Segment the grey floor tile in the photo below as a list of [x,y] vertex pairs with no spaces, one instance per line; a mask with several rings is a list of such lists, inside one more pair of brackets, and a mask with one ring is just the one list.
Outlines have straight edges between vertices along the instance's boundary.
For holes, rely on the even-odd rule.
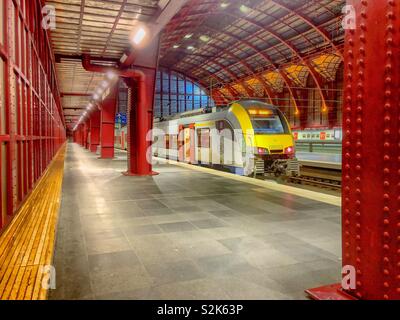
[[209,229],[225,227],[227,226],[227,224],[217,219],[208,219],[204,220],[195,220],[191,221],[192,224],[201,229]]
[[141,263],[133,250],[127,250],[129,251],[124,251],[108,253],[93,255],[88,256],[89,265],[89,269],[91,272],[96,271],[104,271],[117,269],[122,268],[128,268],[133,267]]
[[155,285],[159,285],[171,283],[175,283],[179,282],[205,278],[206,275],[200,271],[200,270],[194,263],[189,260],[176,261],[178,262],[159,264],[155,264],[147,265],[146,268],[148,272],[152,278]]
[[191,223],[187,222],[174,222],[176,223],[171,223],[159,224],[159,226],[163,231],[167,233],[174,232],[180,232],[194,230],[195,228]]

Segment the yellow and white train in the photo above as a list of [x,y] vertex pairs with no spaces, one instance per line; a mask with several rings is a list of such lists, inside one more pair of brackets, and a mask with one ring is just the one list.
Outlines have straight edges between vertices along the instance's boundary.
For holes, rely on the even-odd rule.
[[299,165],[295,155],[294,139],[288,122],[284,115],[277,107],[255,100],[240,100],[232,103],[226,107],[216,110],[198,110],[179,114],[174,117],[155,120],[153,135],[153,155],[158,157],[181,161],[189,163],[208,166],[242,175],[269,174],[282,175],[299,175]]

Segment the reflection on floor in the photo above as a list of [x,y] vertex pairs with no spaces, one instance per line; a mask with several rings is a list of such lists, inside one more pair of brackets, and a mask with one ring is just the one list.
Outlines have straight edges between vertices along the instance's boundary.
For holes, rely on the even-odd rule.
[[55,259],[57,274],[57,289],[51,292],[50,299],[306,299],[302,290],[339,281],[341,267],[340,228],[340,208],[312,200],[290,195],[229,179],[170,165],[158,165],[155,169],[162,174],[152,177],[126,177],[120,174],[126,169],[126,155],[121,153],[116,160],[100,160],[94,155],[76,145],[70,144],[68,148]]

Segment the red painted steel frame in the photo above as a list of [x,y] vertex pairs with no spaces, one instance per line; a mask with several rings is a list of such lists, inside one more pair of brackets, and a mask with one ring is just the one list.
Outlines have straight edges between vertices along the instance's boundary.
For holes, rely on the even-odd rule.
[[[110,159],[114,158],[115,126],[115,117],[117,105],[118,86],[114,86],[110,91],[110,93],[101,104],[100,134],[100,159]],[[91,117],[94,115],[92,113]]]
[[97,151],[97,148],[100,144],[100,130],[101,126],[100,125],[101,113],[98,109],[91,114],[90,121],[91,138],[90,139],[90,151],[94,153],[98,152]]
[[4,98],[0,106],[4,110],[0,114],[0,160],[1,164],[0,179],[0,232],[9,223],[40,177],[66,138],[55,71],[55,66],[47,32],[41,28],[41,2],[37,0],[1,0],[3,5],[2,34],[3,41],[0,45],[0,58],[4,72],[0,81],[0,86],[4,91],[0,93]]
[[[346,32],[345,59],[345,81],[343,125],[344,134],[343,151],[342,207],[343,265],[354,266],[356,271],[356,288],[346,291],[351,297],[368,300],[375,299],[385,299],[396,300],[400,299],[400,183],[400,134],[399,130],[400,120],[400,59],[400,15],[400,0],[377,1],[373,0],[348,1],[357,11],[357,28]],[[337,294],[337,290],[327,287],[321,296],[321,288],[308,291],[315,298],[326,298],[329,291],[334,298]]]
[[[137,175],[141,176],[148,175],[153,175],[157,173],[152,171],[152,165],[148,155],[151,145],[151,139],[147,139],[148,132],[151,132],[153,121],[153,114],[154,98],[156,75],[156,68],[144,68],[138,67],[135,69],[117,69],[91,64],[89,56],[84,55],[82,62],[83,66],[87,71],[104,73],[111,71],[120,77],[127,79],[127,83],[131,94],[129,99],[130,110],[127,112],[135,114],[128,117],[128,170],[126,175]],[[112,122],[113,123],[112,142],[113,149],[114,147],[115,109],[114,112]],[[104,135],[108,140],[111,136],[111,127],[107,130],[107,134],[104,130]],[[108,107],[104,101],[101,108]],[[117,89],[115,89],[115,95],[117,95]],[[101,134],[103,140],[103,128]],[[116,97],[113,101],[116,101]]]

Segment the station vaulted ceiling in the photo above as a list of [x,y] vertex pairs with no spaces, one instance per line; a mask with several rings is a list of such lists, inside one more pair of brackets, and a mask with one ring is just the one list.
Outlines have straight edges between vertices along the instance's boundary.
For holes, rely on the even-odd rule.
[[[280,90],[287,82],[302,84],[310,69],[317,70],[323,77],[328,77],[336,70],[342,59],[343,31],[341,25],[344,0],[188,0],[169,23],[163,31],[160,54],[160,65],[182,73],[200,82],[205,87],[213,86],[229,97],[233,91],[247,95],[249,87],[260,95],[265,94],[265,90]],[[100,1],[86,0],[54,0],[45,2],[56,7],[57,28],[50,34],[57,63],[57,70],[66,122],[71,124],[82,113],[95,89],[103,78],[102,74],[87,72],[83,69],[78,58],[84,53],[110,62],[114,59],[117,63],[125,51],[130,48],[129,36],[136,23],[152,21],[173,0],[104,0]]]

